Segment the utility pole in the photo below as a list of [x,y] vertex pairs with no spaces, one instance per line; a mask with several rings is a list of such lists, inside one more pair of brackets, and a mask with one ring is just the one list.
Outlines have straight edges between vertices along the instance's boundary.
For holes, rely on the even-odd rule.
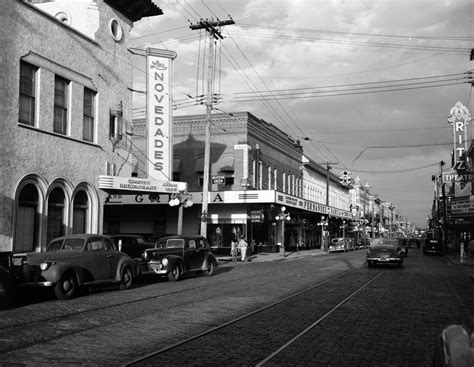
[[235,22],[231,19],[223,21],[206,20],[201,19],[199,23],[189,26],[193,30],[204,29],[208,32],[209,38],[208,66],[207,85],[206,117],[205,138],[203,185],[203,192],[200,233],[202,236],[207,237],[207,226],[208,208],[209,192],[210,158],[211,123],[212,119],[211,115],[213,102],[214,67],[214,44],[216,40],[223,39],[219,28],[222,26],[235,24]]
[[334,165],[339,163],[337,162],[322,162],[321,165],[325,165],[326,167],[326,206],[329,206],[329,182],[330,182],[329,178],[329,174],[331,167],[332,169],[331,165]]

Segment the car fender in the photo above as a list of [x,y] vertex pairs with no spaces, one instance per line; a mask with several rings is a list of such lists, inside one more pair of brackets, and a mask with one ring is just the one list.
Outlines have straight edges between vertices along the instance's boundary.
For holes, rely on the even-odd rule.
[[122,273],[123,269],[128,266],[132,269],[132,271],[133,277],[137,277],[138,273],[138,265],[136,261],[130,258],[125,258],[124,256],[119,262],[117,266],[115,277],[116,282],[117,281],[121,281]]
[[218,266],[218,262],[216,258],[213,253],[208,253],[204,260],[203,265],[202,263],[201,270],[203,270],[204,271],[208,269],[207,264],[210,262],[212,262],[216,268]]
[[55,284],[59,282],[63,275],[68,271],[73,271],[76,276],[77,284],[80,286],[84,284],[85,278],[84,269],[76,265],[71,264],[67,263],[53,263],[49,268],[41,272],[41,274],[46,280],[51,282]]
[[178,264],[181,266],[182,270],[182,271],[186,271],[186,268],[184,260],[181,256],[173,255],[169,255],[162,257],[168,259],[168,265],[165,267],[169,270],[170,270],[175,266],[173,265]]

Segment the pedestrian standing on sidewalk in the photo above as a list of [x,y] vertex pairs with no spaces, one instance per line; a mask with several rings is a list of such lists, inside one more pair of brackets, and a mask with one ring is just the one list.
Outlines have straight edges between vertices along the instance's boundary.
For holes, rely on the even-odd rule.
[[233,238],[231,241],[231,253],[232,261],[235,262],[237,261],[238,251],[238,246],[237,248],[238,243],[237,243],[236,239]]
[[243,234],[240,238],[238,245],[239,248],[241,253],[241,260],[242,262],[246,261],[246,257],[247,247],[248,245],[244,238]]

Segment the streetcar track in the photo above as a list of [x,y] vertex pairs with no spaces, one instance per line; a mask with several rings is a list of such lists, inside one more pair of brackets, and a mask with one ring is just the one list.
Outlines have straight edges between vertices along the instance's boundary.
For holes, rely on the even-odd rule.
[[356,295],[370,284],[379,278],[385,272],[380,272],[373,278],[367,282],[362,286],[341,301],[327,312],[321,317],[301,332],[268,356],[255,365],[256,367],[260,367],[272,359],[287,348],[304,335],[306,334],[316,326],[318,325],[333,313],[341,307],[345,303]]
[[[231,325],[260,313],[301,295],[349,274],[355,272],[355,270],[349,270],[311,286],[297,292],[274,302],[265,306],[217,326],[209,329],[203,332],[190,337],[140,357],[123,365],[125,367],[134,365],[134,364],[142,362],[148,359],[191,342],[222,329]],[[328,316],[348,300],[384,273],[380,271],[376,276],[359,288],[348,297],[341,301],[321,318],[318,321],[318,323]]]
[[[21,327],[54,321],[66,318],[104,310],[146,301],[163,298],[174,295],[184,293],[190,291],[194,291],[212,286],[233,283],[237,280],[241,280],[246,278],[251,279],[255,276],[249,276],[247,277],[241,277],[213,283],[169,292],[166,293],[156,294],[137,299],[112,304],[99,307],[96,307],[80,311],[66,313],[62,315],[23,322],[2,326],[2,330],[13,328]],[[260,275],[266,275],[274,272],[270,271],[268,272],[258,274]]]
[[[146,301],[167,297],[171,295],[183,293],[190,291],[195,291],[200,289],[213,287],[217,284],[225,284],[231,282],[235,282],[235,278],[227,281],[214,283],[201,286],[188,288],[181,290],[164,294],[147,297],[112,305],[108,305],[100,308],[95,308],[40,320],[37,320],[25,323],[20,323],[2,328],[2,332],[8,333],[12,330],[29,326],[41,324],[46,324],[41,328],[51,330],[54,329],[45,327],[48,323],[57,322],[67,318],[71,318],[96,311],[101,311],[135,303],[143,303]],[[78,328],[74,329],[63,329],[58,334],[50,335],[43,334],[42,338],[34,339],[27,338],[28,342],[24,341],[16,342],[14,347],[8,348],[7,343],[3,343],[6,348],[3,351],[0,347],[0,353],[12,352],[21,349],[30,347],[36,345],[42,344],[68,336],[74,335],[83,332],[103,327],[118,322],[123,322],[122,318],[111,323],[103,324],[99,324],[91,326],[84,323],[80,323]],[[302,290],[272,304],[273,305],[284,301],[309,290],[354,271],[355,270],[349,270],[309,288]],[[260,285],[274,282],[272,279],[258,283]],[[128,318],[128,320],[141,317],[142,313],[137,313],[136,317]],[[254,275],[238,279],[246,279],[255,279]],[[239,293],[238,289],[228,293],[230,294]],[[259,275],[271,274],[273,271],[261,273]]]
[[[198,290],[216,286],[217,285],[231,284],[238,280],[239,282],[247,280],[252,280],[259,277],[274,273],[274,270],[273,270],[247,276],[238,276],[234,278],[223,281],[218,281],[197,286],[159,294],[155,294],[131,300],[91,308],[79,311],[65,313],[65,314],[52,317],[44,318],[11,324],[1,325],[2,330],[11,329],[54,321],[85,314],[119,307],[142,302],[163,298],[174,295]],[[139,288],[132,288],[132,291],[141,289]],[[268,282],[264,282],[260,284],[265,284]],[[154,283],[151,285],[158,284],[159,283]]]

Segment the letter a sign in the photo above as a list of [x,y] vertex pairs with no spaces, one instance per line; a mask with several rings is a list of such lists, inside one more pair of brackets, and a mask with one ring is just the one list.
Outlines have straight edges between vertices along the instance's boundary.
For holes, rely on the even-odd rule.
[[172,119],[171,112],[172,108],[171,104],[172,98],[171,90],[172,76],[172,60],[177,57],[174,51],[147,48],[146,52],[147,60],[147,137],[148,177],[152,179],[169,181],[172,180]]

